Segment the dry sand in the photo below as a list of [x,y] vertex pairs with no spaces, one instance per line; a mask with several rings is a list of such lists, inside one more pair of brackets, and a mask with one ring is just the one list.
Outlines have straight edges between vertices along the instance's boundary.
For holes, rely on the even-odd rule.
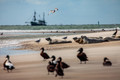
[[[92,44],[86,44],[82,45],[74,42],[73,43],[65,44],[47,45],[49,44],[43,41],[45,40],[43,38],[42,40],[43,42],[42,42],[38,44],[33,41],[29,41],[21,43],[26,47],[22,48],[23,49],[27,49],[39,50],[40,47],[44,46],[46,50],[44,51],[47,52],[50,56],[54,55],[58,58],[60,55],[63,59],[63,61],[70,65],[70,68],[64,70],[65,77],[64,75],[63,79],[66,80],[114,80],[120,80],[120,41],[115,41],[102,43]],[[47,67],[48,63],[49,60],[43,61],[43,59],[38,53],[34,54],[34,53],[32,54],[16,55],[12,55],[11,57],[11,61],[12,61],[16,68],[16,69],[9,73],[8,72],[3,70],[2,63],[4,62],[5,58],[5,56],[1,56],[0,59],[0,80],[58,80],[62,78],[58,76],[57,78],[52,74],[48,75],[46,67]],[[76,56],[78,52],[76,51],[81,47],[85,48],[84,49],[84,51],[87,55],[89,60],[87,63],[88,64],[80,64],[80,63]],[[102,32],[98,33],[93,33],[85,34],[83,35],[92,36],[103,36],[101,37],[112,36],[110,35],[114,32]],[[105,57],[108,57],[111,61],[114,64],[110,67],[105,67],[102,65],[104,56]],[[79,35],[72,35],[68,37],[69,40],[73,40],[71,39],[76,36],[81,36]],[[34,49],[37,48],[37,47],[39,46],[39,48],[38,49]]]

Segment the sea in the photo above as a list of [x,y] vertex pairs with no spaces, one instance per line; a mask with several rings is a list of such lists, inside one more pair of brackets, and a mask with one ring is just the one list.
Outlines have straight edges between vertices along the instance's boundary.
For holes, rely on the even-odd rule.
[[21,42],[31,40],[35,40],[35,41],[41,38],[45,38],[55,36],[63,36],[72,35],[86,33],[90,32],[91,30],[94,31],[102,31],[103,29],[106,30],[115,30],[115,29],[120,27],[120,25],[113,24],[111,25],[100,25],[102,26],[94,25],[58,25],[42,26],[23,26],[13,25],[15,26],[9,25],[5,26],[4,24],[4,26],[0,26],[0,34],[3,33],[3,35],[0,35],[0,56],[4,56],[9,54],[10,55],[17,55],[26,54],[39,53],[39,51],[25,50],[17,50],[15,49],[21,47],[21,44],[18,44]]
[[[2,31],[3,35],[0,35],[0,56],[3,56],[8,54],[11,55],[17,55],[34,53],[38,53],[38,51],[26,50],[17,50],[15,49],[21,47],[21,46],[20,42],[33,40],[35,41],[41,39],[39,38],[44,38],[56,36],[61,36],[66,35],[64,36],[68,35],[81,34],[79,33],[66,33],[65,31],[66,31],[68,30],[64,30],[64,32],[63,31],[61,32],[57,32],[58,30],[25,30],[27,31],[23,30],[0,30],[1,33]],[[52,31],[52,33],[50,32]]]

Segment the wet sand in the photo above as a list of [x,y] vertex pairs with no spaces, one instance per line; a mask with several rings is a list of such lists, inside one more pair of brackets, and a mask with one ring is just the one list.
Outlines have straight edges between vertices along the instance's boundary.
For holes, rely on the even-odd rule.
[[[75,43],[73,40],[73,43],[64,44],[60,44],[50,45],[46,42],[44,38],[42,38],[42,42],[40,43],[39,44],[32,40],[30,41],[19,43],[23,45],[23,48],[20,49],[31,49],[36,50],[38,51],[41,47],[45,47],[45,52],[47,52],[50,56],[54,55],[58,58],[60,55],[63,59],[63,61],[70,65],[70,68],[64,70],[65,77],[64,75],[63,79],[66,80],[114,80],[119,80],[120,78],[120,56],[120,41],[114,41],[101,43],[91,44],[81,44]],[[43,59],[40,55],[39,53],[34,54],[34,53],[32,54],[16,55],[12,55],[11,57],[11,61],[12,61],[16,68],[16,69],[9,73],[8,72],[3,70],[2,63],[4,62],[5,58],[5,56],[1,56],[0,59],[0,80],[58,80],[62,78],[60,77],[54,77],[56,76],[52,74],[48,75],[46,67],[47,67],[48,63],[49,60],[43,61]],[[78,52],[76,51],[81,47],[85,48],[84,49],[84,51],[87,55],[89,60],[87,63],[88,64],[80,64],[80,63],[76,56]],[[114,32],[109,31],[111,32],[94,33],[86,34],[83,35],[95,37],[96,36],[103,36],[101,37],[112,36],[110,35]],[[104,56],[105,57],[108,57],[111,61],[114,64],[110,67],[105,67],[102,65]],[[78,36],[82,36],[80,35],[70,35],[72,36],[68,36],[68,40],[72,40],[73,37]],[[53,38],[57,38],[58,37],[51,37]],[[58,38],[60,38],[64,37],[62,36]]]

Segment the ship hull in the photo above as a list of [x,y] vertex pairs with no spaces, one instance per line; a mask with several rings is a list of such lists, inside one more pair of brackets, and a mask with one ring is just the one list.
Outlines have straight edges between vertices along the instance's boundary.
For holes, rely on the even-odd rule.
[[47,24],[43,23],[31,22],[31,26],[47,26],[45,25]]

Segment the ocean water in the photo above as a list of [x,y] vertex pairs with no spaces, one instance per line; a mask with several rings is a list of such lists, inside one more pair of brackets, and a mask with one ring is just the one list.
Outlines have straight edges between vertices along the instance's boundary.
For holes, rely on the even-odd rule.
[[49,37],[54,36],[70,35],[75,34],[79,34],[77,33],[36,33],[39,31],[30,32],[32,31],[28,32],[24,32],[24,30],[21,31],[17,30],[16,31],[4,30],[4,34],[0,36],[0,56],[3,56],[9,54],[10,55],[14,55],[27,54],[34,53],[38,53],[38,51],[26,50],[14,50],[17,48],[21,46],[21,44],[18,44],[21,42],[31,40],[35,40],[35,41],[41,38]]
[[93,24],[86,24],[84,25],[55,25],[41,26],[33,26],[19,25],[6,25],[0,26],[0,30],[61,30],[61,29],[63,30],[70,29],[68,30],[73,29],[99,29],[110,28],[114,28],[119,27],[120,29],[120,24],[99,24],[101,25]]
[[37,39],[42,38],[54,36],[63,36],[77,34],[82,34],[80,33],[67,33],[65,32],[74,31],[72,32],[77,31],[90,31],[92,30],[101,31],[102,29],[107,30],[114,30],[115,28],[119,28],[120,26],[120,24],[110,24],[102,25],[93,24],[89,25],[57,25],[41,26],[29,26],[23,25],[25,26],[18,25],[14,26],[16,25],[8,25],[0,26],[0,33],[4,32],[3,33],[3,35],[0,35],[0,56],[3,55],[8,55],[6,54],[15,55],[26,54],[33,53],[37,53],[37,51],[25,50],[16,50],[14,49],[20,47],[20,44],[19,43],[23,41],[32,40],[39,40]]
[[27,50],[14,50],[19,47],[21,46],[5,46],[7,47],[0,48],[0,56],[11,55],[17,55],[28,54],[39,53],[41,51],[37,51]]

